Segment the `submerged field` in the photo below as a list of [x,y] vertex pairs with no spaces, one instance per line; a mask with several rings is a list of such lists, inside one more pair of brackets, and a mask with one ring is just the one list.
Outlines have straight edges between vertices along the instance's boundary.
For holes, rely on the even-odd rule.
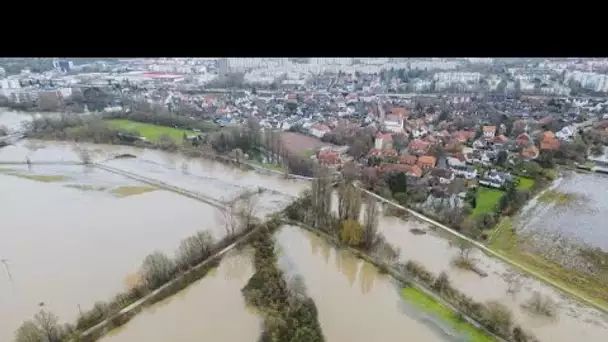
[[608,186],[608,176],[573,173],[565,173],[563,178],[558,179],[552,187],[544,191],[534,199],[514,219],[504,219],[499,225],[498,233],[492,238],[491,247],[527,267],[550,278],[561,286],[579,294],[600,306],[608,308],[608,270],[605,266],[608,262],[608,230],[604,229],[608,210],[608,202],[605,195],[605,190]]

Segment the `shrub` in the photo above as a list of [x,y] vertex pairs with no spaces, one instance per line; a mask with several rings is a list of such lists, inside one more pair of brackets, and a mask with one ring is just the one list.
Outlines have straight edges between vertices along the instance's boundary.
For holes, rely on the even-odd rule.
[[549,317],[555,317],[557,313],[557,304],[548,296],[543,296],[538,292],[534,292],[531,298],[525,303],[522,306],[530,312],[534,314]]
[[504,305],[495,301],[491,301],[486,304],[482,319],[484,324],[489,330],[498,335],[505,337],[511,336],[511,331],[513,320],[512,316],[512,312]]

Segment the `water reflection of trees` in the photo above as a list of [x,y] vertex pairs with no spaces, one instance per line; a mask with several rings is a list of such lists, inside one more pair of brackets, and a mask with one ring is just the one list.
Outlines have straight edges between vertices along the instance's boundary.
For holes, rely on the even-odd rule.
[[377,271],[376,267],[368,262],[363,262],[361,268],[359,275],[359,283],[362,293],[365,294],[371,291],[374,285],[376,278]]
[[360,261],[356,258],[349,252],[345,250],[339,250],[335,252],[336,258],[336,262],[337,266],[340,271],[347,279],[352,288],[354,284],[357,276],[359,263]]

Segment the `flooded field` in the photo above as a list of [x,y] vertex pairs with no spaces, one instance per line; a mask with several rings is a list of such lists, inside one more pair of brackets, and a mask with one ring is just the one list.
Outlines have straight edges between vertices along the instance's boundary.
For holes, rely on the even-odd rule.
[[[508,306],[513,312],[515,321],[523,327],[536,335],[541,341],[562,342],[571,342],[582,338],[588,341],[604,341],[608,333],[608,317],[594,309],[583,307],[535,279],[523,276],[506,264],[496,259],[489,257],[477,249],[473,249],[470,255],[480,269],[489,274],[484,279],[475,273],[454,268],[451,264],[451,260],[460,253],[459,248],[451,244],[449,240],[438,236],[430,226],[413,219],[405,221],[394,217],[385,217],[380,220],[380,230],[386,237],[389,242],[400,249],[402,261],[412,260],[418,261],[436,275],[445,270],[455,287],[477,301],[483,302],[494,300]],[[521,307],[532,295],[536,291],[548,295],[558,303],[558,313],[555,319],[538,318],[529,314]],[[521,282],[521,290],[514,295],[508,293],[509,283],[516,279]],[[414,228],[427,232],[423,235],[416,235],[409,231]]]
[[608,188],[608,176],[599,174],[585,174],[570,172],[563,177],[559,179],[551,189],[560,194],[567,195],[572,199],[556,203],[546,200],[536,200],[531,202],[522,212],[519,219],[515,221],[515,226],[519,233],[539,234],[539,235],[565,238],[572,242],[579,243],[601,248],[608,252],[608,209],[608,199],[606,195]]
[[[0,149],[0,205],[3,215],[0,244],[0,259],[6,259],[9,275],[4,269],[0,275],[0,341],[11,341],[15,329],[40,309],[39,304],[58,315],[62,322],[73,322],[81,309],[86,311],[98,300],[106,300],[125,289],[125,279],[137,271],[145,256],[158,249],[172,256],[182,239],[200,230],[210,231],[216,238],[221,238],[225,233],[218,223],[216,209],[201,202],[89,166],[73,165],[8,165],[7,162],[23,162],[28,158],[33,162],[79,162],[81,148],[89,150],[94,161],[103,162],[119,154],[130,153],[140,158],[109,161],[111,166],[186,188],[219,199],[230,199],[245,190],[266,187],[278,192],[265,192],[258,196],[258,215],[275,211],[289,203],[290,196],[298,194],[307,182],[291,181],[230,168],[221,164],[204,160],[189,160],[178,155],[121,146],[95,145],[24,140]],[[29,116],[3,111],[0,115],[0,124],[15,129]]]
[[390,276],[380,274],[373,265],[358,259],[348,252],[339,251],[320,238],[311,233],[294,226],[285,226],[276,235],[280,253],[280,264],[289,276],[300,275],[303,279],[309,296],[315,300],[319,314],[319,320],[327,342],[410,341],[459,341],[458,336],[441,322],[416,310],[400,298],[398,285],[392,281]]
[[253,273],[253,269],[251,261],[251,250],[245,249],[239,252],[233,251],[224,257],[219,267],[208,274],[202,279],[175,295],[146,309],[124,326],[113,331],[100,341],[107,342],[130,342],[135,341],[158,342],[176,341],[183,342],[197,342],[203,340],[222,342],[247,341],[256,342],[261,332],[261,320],[254,311],[246,307],[241,290]]

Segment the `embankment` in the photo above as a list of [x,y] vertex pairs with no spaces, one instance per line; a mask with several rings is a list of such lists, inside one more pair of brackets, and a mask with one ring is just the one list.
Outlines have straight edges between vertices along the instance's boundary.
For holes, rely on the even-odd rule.
[[216,266],[224,255],[235,247],[246,244],[254,237],[259,230],[261,226],[256,226],[251,229],[235,236],[224,239],[217,247],[221,249],[200,263],[180,274],[176,277],[138,300],[120,310],[114,314],[82,332],[76,335],[71,341],[96,341],[113,329],[125,324],[144,308],[172,295],[180,291],[206,275],[209,270]]
[[469,243],[491,257],[494,257],[532,276],[573,298],[586,305],[594,308],[608,315],[608,308],[599,304],[574,290],[557,283],[551,279],[513,260],[499,252],[490,249],[483,244],[464,235],[434,220],[411,209],[407,208],[367,190],[357,185],[359,189],[383,203],[386,203],[394,207],[402,210],[421,220],[454,236]]
[[435,293],[436,292],[418,280],[415,275],[404,272],[404,268],[398,269],[394,266],[380,260],[359,249],[344,245],[335,238],[324,232],[299,222],[287,219],[283,223],[300,227],[309,231],[327,241],[338,248],[345,249],[362,259],[377,267],[381,271],[388,274],[398,281],[403,287],[411,286],[459,315],[468,323],[473,327],[478,329],[486,335],[488,341],[505,341],[505,339],[496,335],[483,325],[477,320],[471,317],[465,312]]

